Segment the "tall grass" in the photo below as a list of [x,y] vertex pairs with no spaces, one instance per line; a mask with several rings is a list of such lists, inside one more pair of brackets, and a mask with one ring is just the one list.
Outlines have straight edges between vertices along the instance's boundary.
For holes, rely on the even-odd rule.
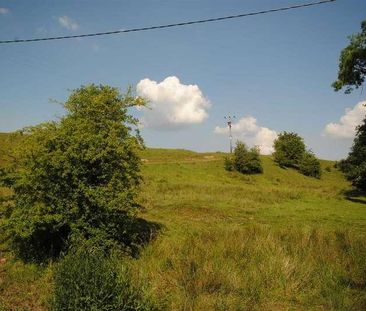
[[82,311],[139,311],[156,310],[142,295],[142,291],[131,283],[130,275],[128,269],[124,266],[117,263],[115,258],[106,255],[102,250],[94,249],[83,249],[72,252],[62,259],[55,271],[55,275],[54,296],[52,306],[52,310],[57,311],[75,310]]
[[[344,199],[342,192],[350,186],[337,170],[326,170],[320,180],[304,176],[291,169],[282,169],[275,165],[270,157],[263,157],[264,175],[246,176],[233,172],[223,171],[223,154],[196,154],[196,159],[190,155],[185,158],[176,155],[177,151],[172,152],[165,162],[149,159],[150,152],[145,157],[145,187],[140,199],[146,208],[143,216],[148,219],[161,222],[166,229],[163,235],[143,252],[139,260],[133,263],[135,273],[139,278],[145,278],[155,299],[164,302],[167,310],[310,310],[363,310],[366,305],[366,244],[365,240],[366,226],[365,206]],[[322,167],[332,166],[332,161],[322,161]]]
[[341,310],[364,310],[366,306],[366,240],[354,236],[346,231],[329,232],[313,229],[287,229],[275,230],[261,226],[252,226],[247,228],[233,227],[226,227],[203,229],[199,231],[189,232],[181,239],[174,240],[164,237],[149,247],[139,262],[135,263],[136,273],[143,274],[151,285],[151,290],[156,300],[165,301],[168,310],[286,310],[290,308],[300,309]]

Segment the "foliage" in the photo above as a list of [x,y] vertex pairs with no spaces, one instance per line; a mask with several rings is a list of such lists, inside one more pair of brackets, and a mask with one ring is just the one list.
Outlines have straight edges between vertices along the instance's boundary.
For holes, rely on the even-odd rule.
[[6,170],[3,180],[12,188],[14,194],[12,203],[7,205],[3,227],[14,251],[25,260],[42,260],[47,257],[56,255],[67,247],[69,242],[87,239],[90,243],[103,245],[107,248],[122,244],[126,246],[132,243],[131,238],[126,231],[138,205],[135,200],[141,177],[139,171],[140,161],[137,151],[143,147],[139,133],[133,134],[131,127],[137,125],[138,120],[128,114],[128,107],[145,104],[142,100],[133,96],[130,89],[123,97],[117,89],[107,86],[88,85],[73,91],[65,104],[66,114],[59,121],[44,123],[24,130],[22,143],[12,156],[15,160]]
[[366,20],[361,23],[361,32],[354,35],[350,36],[350,42],[348,46],[342,50],[340,57],[339,69],[338,74],[338,79],[332,84],[333,88],[337,91],[346,86],[345,93],[349,93],[353,91],[353,87],[357,88],[363,84],[365,78],[366,72]]
[[262,173],[263,170],[259,156],[259,148],[254,147],[248,150],[244,143],[238,141],[236,147],[234,151],[234,161],[233,159],[235,169],[239,172],[245,174],[251,174]]
[[318,160],[312,152],[308,151],[304,153],[304,154],[299,165],[299,170],[303,175],[318,178],[318,180],[321,176],[321,169],[319,160]]
[[366,191],[366,117],[360,126],[357,127],[356,134],[351,150],[348,156],[345,160],[340,161],[338,164],[339,169],[345,174],[347,179],[350,180],[355,187],[360,190]]
[[63,258],[56,269],[54,279],[54,297],[52,305],[52,309],[56,311],[76,310],[85,311],[93,310],[104,311],[151,310],[152,308],[144,300],[140,291],[132,286],[129,272],[126,268],[118,270],[117,265],[112,258],[106,257],[103,251],[96,249],[88,250],[84,248],[72,252]]
[[225,170],[230,171],[234,171],[234,166],[232,158],[228,156],[227,155],[224,159],[224,166]]
[[238,141],[234,150],[234,155],[230,158],[226,157],[224,161],[224,166],[226,170],[231,171],[235,170],[241,173],[246,174],[251,174],[262,173],[263,170],[259,156],[259,148],[254,147],[249,150],[244,143]]
[[296,133],[292,132],[288,132],[284,132],[279,134],[277,138],[274,142],[274,148],[275,152],[273,153],[274,161],[279,164],[280,167],[291,167],[298,168],[301,161],[305,152],[305,145],[303,139]]

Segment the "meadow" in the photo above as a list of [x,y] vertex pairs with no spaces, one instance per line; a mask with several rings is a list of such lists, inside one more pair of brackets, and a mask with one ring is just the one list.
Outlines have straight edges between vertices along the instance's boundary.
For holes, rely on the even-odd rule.
[[[148,149],[141,153],[144,182],[141,186],[140,202],[143,207],[138,216],[150,222],[159,224],[161,229],[150,243],[142,248],[138,257],[121,259],[121,265],[127,265],[131,271],[136,284],[142,287],[145,294],[160,310],[366,310],[366,197],[354,196],[349,185],[340,172],[335,169],[333,161],[321,161],[323,174],[320,180],[304,176],[292,169],[283,169],[276,166],[270,156],[262,156],[264,173],[257,175],[244,175],[223,170],[224,153],[197,153],[185,150]],[[49,298],[52,293],[52,271],[57,262],[46,265],[25,264],[13,258],[4,242],[0,249],[0,310],[47,310]],[[0,135],[1,149],[7,148],[6,136]],[[0,189],[0,195],[8,193],[8,189]]]

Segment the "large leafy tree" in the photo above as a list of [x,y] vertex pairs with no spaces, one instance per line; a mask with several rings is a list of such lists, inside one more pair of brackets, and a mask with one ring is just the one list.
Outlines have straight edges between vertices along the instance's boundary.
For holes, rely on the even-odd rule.
[[74,241],[87,241],[93,243],[100,243],[105,246],[122,245],[128,246],[131,242],[127,229],[137,207],[136,196],[141,177],[139,171],[140,160],[137,151],[144,146],[138,131],[132,132],[139,121],[127,113],[130,107],[144,104],[143,100],[133,96],[130,90],[123,96],[117,89],[107,86],[87,85],[73,91],[64,105],[67,113],[57,121],[45,123],[24,129],[21,144],[11,156],[14,160],[5,172],[3,180],[13,189],[14,197],[6,206],[5,217],[2,226],[14,250],[24,259],[33,260],[55,255]]
[[366,117],[360,126],[357,127],[356,132],[356,136],[352,147],[350,152],[348,156],[345,160],[340,161],[339,165],[340,169],[344,172],[348,180],[350,180],[355,187],[362,191],[366,191]]
[[338,79],[332,84],[333,88],[337,91],[345,87],[345,93],[350,93],[355,88],[360,87],[363,83],[365,79],[366,71],[366,20],[361,23],[361,32],[354,35],[350,36],[350,42],[348,46],[341,51],[338,75]]
[[[345,93],[350,93],[353,89],[361,86],[364,82],[366,74],[366,19],[361,24],[361,32],[358,33],[350,37],[350,43],[341,53],[339,67],[338,78],[332,85],[336,91],[337,91],[346,86]],[[364,119],[363,123],[356,128],[356,136],[352,147],[347,159],[340,161],[339,165],[340,169],[344,172],[348,180],[352,181],[352,184],[357,188],[366,191],[366,119]]]

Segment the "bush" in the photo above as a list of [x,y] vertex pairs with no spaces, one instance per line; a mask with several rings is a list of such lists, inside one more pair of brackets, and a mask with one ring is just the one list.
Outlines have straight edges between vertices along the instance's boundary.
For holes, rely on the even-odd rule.
[[234,165],[233,161],[231,157],[225,157],[224,160],[224,166],[225,170],[230,171],[234,171]]
[[363,162],[358,165],[351,166],[345,173],[347,179],[351,181],[353,186],[359,190],[366,192],[366,161]]
[[305,145],[303,139],[297,134],[292,132],[288,132],[284,132],[279,134],[278,138],[274,142],[274,148],[275,152],[273,153],[274,161],[281,167],[291,167],[298,168],[299,164],[302,159],[305,152]]
[[299,170],[303,175],[318,178],[318,180],[321,176],[321,169],[319,160],[318,160],[312,152],[309,151],[304,153],[303,157],[299,165]]
[[150,310],[154,309],[143,299],[141,291],[132,286],[130,277],[127,269],[118,271],[115,264],[111,258],[105,256],[103,251],[95,249],[91,251],[84,250],[73,251],[68,255],[62,259],[55,271],[54,280],[55,285],[54,290],[54,297],[51,308],[55,311],[61,311],[73,310],[88,311],[93,310],[97,311]]
[[138,205],[135,199],[141,178],[140,171],[140,161],[137,151],[143,147],[139,133],[133,134],[131,127],[137,125],[138,121],[127,113],[129,107],[144,104],[142,100],[133,96],[130,91],[122,96],[117,89],[106,86],[89,85],[73,91],[64,106],[67,113],[58,122],[50,122],[25,129],[22,142],[12,156],[17,160],[7,169],[4,178],[13,190],[14,195],[6,213],[7,217],[2,225],[13,249],[24,260],[43,260],[47,257],[56,256],[61,251],[66,249],[70,241],[88,240],[109,248],[119,244],[127,247],[133,242],[126,231]]
[[225,158],[225,169],[230,171],[235,170],[241,173],[246,174],[251,174],[262,173],[263,170],[259,156],[259,152],[258,148],[254,147],[249,150],[244,143],[238,141],[234,150],[233,158]]

